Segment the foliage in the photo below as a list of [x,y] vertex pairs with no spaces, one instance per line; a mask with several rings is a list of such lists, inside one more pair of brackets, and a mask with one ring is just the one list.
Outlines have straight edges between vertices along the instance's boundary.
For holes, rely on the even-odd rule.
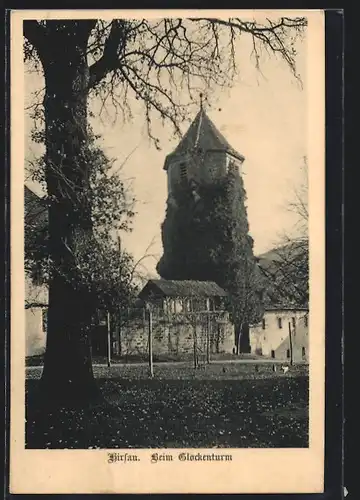
[[309,246],[308,223],[309,214],[308,207],[308,171],[306,158],[304,158],[304,162],[302,166],[302,178],[299,186],[293,189],[291,199],[288,201],[286,209],[295,215],[295,224],[292,232],[282,235],[280,245],[270,252],[271,256],[267,255],[260,266],[267,283],[267,299],[273,304],[281,304],[294,307],[308,307],[309,303]]
[[[80,237],[73,248],[67,248],[74,256],[73,267],[65,277],[84,294],[92,297],[97,307],[112,310],[122,306],[127,307],[134,296],[136,289],[134,282],[135,264],[131,255],[122,250],[120,254],[112,235],[116,231],[132,231],[131,223],[135,214],[133,210],[135,201],[129,189],[122,180],[118,170],[114,170],[114,161],[107,158],[103,151],[96,144],[97,137],[89,135],[89,155],[87,159],[90,166],[90,181],[88,189],[83,189],[80,196],[74,185],[69,191],[78,202],[89,204],[92,208],[91,213],[93,232],[90,239],[84,240]],[[33,278],[40,276],[43,282],[49,282],[53,274],[62,271],[51,258],[48,235],[48,210],[52,203],[56,203],[55,199],[49,196],[45,196],[32,201],[30,207],[28,203],[25,219],[25,268]],[[32,178],[45,188],[45,158],[43,155],[32,167]],[[38,133],[37,140],[41,141],[43,137]],[[58,171],[58,175],[62,178],[62,172]]]
[[214,281],[230,293],[230,300],[228,305],[235,323],[258,322],[262,315],[261,300],[261,279],[252,251],[253,243],[249,233],[245,203],[246,197],[242,179],[238,172],[230,171],[228,175],[209,186],[198,186],[198,199],[194,199],[192,193],[186,190],[177,197],[177,207],[169,205],[162,228],[164,254],[158,265],[158,273],[166,279],[189,279]]
[[[161,367],[164,373],[165,381],[158,378],[151,380],[122,379],[120,385],[118,379],[100,379],[99,383],[108,403],[85,410],[75,409],[51,413],[41,417],[32,400],[37,380],[28,380],[27,433],[26,441],[29,448],[184,448],[306,447],[308,443],[308,377],[282,375],[253,379],[248,375],[222,380],[219,374],[216,379],[188,380],[190,369],[186,368],[185,380],[170,380],[172,368]],[[126,370],[132,372],[139,371],[139,367],[133,366]],[[160,368],[156,367],[154,376]],[[182,425],[177,425],[180,418]]]

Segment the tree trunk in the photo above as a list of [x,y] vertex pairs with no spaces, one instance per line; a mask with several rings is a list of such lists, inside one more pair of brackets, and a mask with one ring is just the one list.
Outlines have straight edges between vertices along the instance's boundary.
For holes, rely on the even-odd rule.
[[49,251],[55,270],[50,278],[49,289],[49,308],[47,341],[42,380],[43,397],[56,399],[59,404],[69,404],[92,400],[98,393],[93,374],[90,343],[91,319],[94,308],[90,295],[81,289],[76,271],[76,259],[75,255],[79,245],[85,246],[92,236],[91,209],[89,199],[86,195],[89,183],[89,159],[87,121],[87,104],[89,73],[86,57],[86,38],[84,26],[79,27],[80,23],[71,21],[56,24],[50,26],[48,39],[49,49],[42,58],[46,88],[44,102],[45,119],[46,175],[47,188],[50,199],[49,212]]
[[241,343],[241,339],[243,322],[240,322],[240,325],[238,322],[236,325],[236,354],[239,355],[241,351],[240,347]]
[[241,333],[239,341],[239,352],[242,353],[247,353],[247,354],[251,352],[250,346],[249,327],[248,323],[247,322],[243,322],[241,328]]
[[221,331],[221,327],[219,324],[217,328],[216,340],[216,344],[215,349],[217,354],[219,354],[220,350],[220,341]]
[[293,348],[292,335],[291,324],[289,321],[288,325],[289,331],[289,338],[290,356],[290,365],[293,365]]

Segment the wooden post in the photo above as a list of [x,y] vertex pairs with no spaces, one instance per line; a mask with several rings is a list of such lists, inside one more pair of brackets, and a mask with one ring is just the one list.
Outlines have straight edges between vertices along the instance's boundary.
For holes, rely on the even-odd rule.
[[210,364],[210,338],[211,324],[211,320],[210,311],[208,311],[207,318],[207,335],[206,354],[206,358],[207,364]]
[[110,320],[110,314],[111,313],[107,312],[107,359],[107,364],[109,368],[111,365],[111,339]]
[[122,343],[121,334],[121,322],[122,320],[121,309],[119,306],[118,313],[118,347],[117,352],[120,357],[122,353],[122,348],[121,341]]
[[290,365],[293,365],[293,352],[292,337],[291,324],[289,321],[288,325],[289,331],[289,338],[290,356]]
[[[118,330],[118,347],[117,352],[120,357],[121,355],[122,350],[121,341],[121,308],[119,305],[119,312],[118,319],[119,317]],[[119,234],[118,236],[118,248],[119,268],[119,272],[120,284],[121,282],[121,238]]]
[[150,377],[154,377],[153,363],[153,359],[152,330],[152,312],[149,306],[148,308],[148,336],[149,356],[149,371]]
[[197,369],[198,365],[197,358],[197,336],[196,325],[196,321],[195,324],[193,326],[193,341],[194,339],[193,345],[194,363],[194,369]]

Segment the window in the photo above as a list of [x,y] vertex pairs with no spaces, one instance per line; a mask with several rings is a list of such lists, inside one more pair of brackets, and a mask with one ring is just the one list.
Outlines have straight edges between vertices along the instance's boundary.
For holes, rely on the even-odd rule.
[[209,300],[208,305],[209,303],[209,311],[214,311],[216,310],[215,301],[212,299],[207,299]]
[[302,347],[302,357],[305,357],[306,353],[306,351],[305,347]]
[[171,314],[176,312],[175,301],[176,300],[170,299],[169,298],[168,305],[168,312]]
[[277,319],[278,323],[278,328],[281,329],[282,327],[282,318],[280,317]]
[[41,286],[43,282],[42,279],[42,273],[41,269],[39,265],[38,265],[33,269],[32,274],[32,280],[34,285],[37,286]]
[[295,327],[296,325],[296,318],[294,317],[292,317],[292,326]]
[[286,352],[286,357],[289,358],[290,358],[290,351],[288,348]]
[[308,317],[306,314],[304,317],[304,326],[307,327],[308,327]]
[[184,306],[184,311],[187,312],[191,312],[192,310],[192,303],[191,299],[184,299],[183,308]]
[[182,182],[185,182],[187,179],[187,168],[185,163],[181,163],[180,166],[180,177]]
[[273,350],[271,350],[271,358],[275,358],[275,351]]
[[207,305],[206,300],[202,299],[192,299],[193,312],[194,311],[198,311],[203,312],[207,310]]
[[262,320],[262,329],[265,329],[266,327],[266,322],[264,317]]

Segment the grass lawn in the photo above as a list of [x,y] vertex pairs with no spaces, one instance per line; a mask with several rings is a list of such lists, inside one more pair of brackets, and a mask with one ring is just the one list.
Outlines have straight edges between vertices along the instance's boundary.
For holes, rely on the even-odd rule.
[[306,366],[294,366],[285,374],[271,371],[271,366],[260,365],[256,371],[253,365],[232,364],[211,366],[195,372],[187,365],[164,365],[155,365],[155,379],[148,379],[146,366],[132,366],[94,367],[95,376],[108,403],[81,410],[64,410],[41,416],[33,399],[42,369],[28,369],[26,389],[27,405],[26,448],[107,448],[250,447],[308,447],[308,375]]

